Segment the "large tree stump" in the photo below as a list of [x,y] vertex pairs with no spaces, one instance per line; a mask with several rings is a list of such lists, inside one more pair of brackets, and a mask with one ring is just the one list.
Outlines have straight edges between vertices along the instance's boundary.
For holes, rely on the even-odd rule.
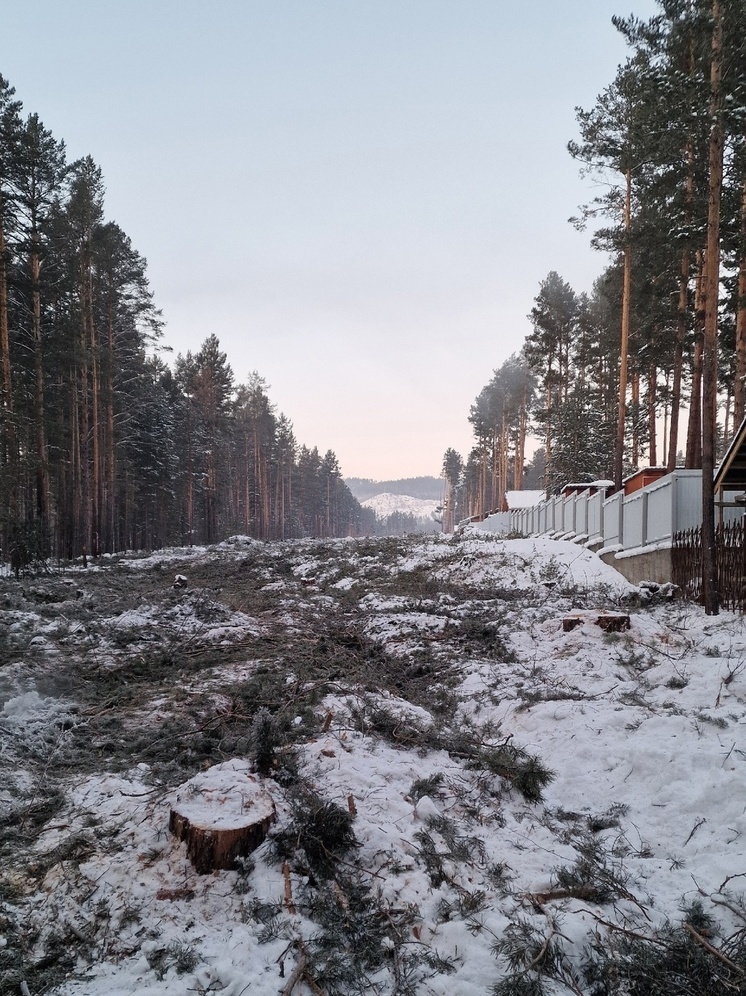
[[169,829],[178,839],[186,842],[188,856],[197,872],[202,874],[218,869],[230,869],[236,867],[236,859],[247,855],[257,848],[265,838],[276,815],[275,805],[264,785],[264,780],[251,772],[248,761],[234,759],[213,767],[189,780],[177,792],[170,812]]
[[596,625],[600,627],[604,632],[621,632],[631,629],[631,622],[629,614],[613,613],[605,613],[598,616],[596,620]]
[[580,612],[564,617],[562,621],[563,631],[568,632],[587,622],[592,622],[605,632],[621,632],[630,629],[631,623],[629,614],[615,613],[598,613]]

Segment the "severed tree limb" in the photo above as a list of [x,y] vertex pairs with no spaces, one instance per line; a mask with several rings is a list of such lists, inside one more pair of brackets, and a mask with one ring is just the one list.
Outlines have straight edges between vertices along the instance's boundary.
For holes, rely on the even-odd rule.
[[297,962],[285,986],[282,991],[282,996],[291,996],[292,992],[296,985],[304,975],[307,964],[307,958],[304,952],[301,951]]
[[727,901],[711,895],[708,897],[713,904],[722,906],[728,909],[740,919],[746,922],[746,912]]
[[721,893],[723,889],[732,879],[740,877],[746,877],[746,873],[737,873],[726,877],[719,887],[717,891]]
[[303,980],[316,996],[327,996],[315,981],[308,973],[308,971],[304,971],[303,976]]
[[282,869],[282,873],[284,880],[284,897],[286,908],[291,915],[296,915],[297,911],[292,899],[292,885],[290,877],[290,870],[287,862],[283,862]]
[[584,912],[588,914],[599,924],[609,929],[623,934],[631,938],[655,944],[666,949],[669,945],[655,938],[616,924],[601,917],[593,911],[587,908],[583,908],[577,912]]
[[696,832],[703,824],[707,822],[705,818],[701,818],[695,825],[686,840],[683,846],[686,846],[692,838]]
[[550,930],[545,939],[539,951],[528,966],[529,971],[532,969],[543,961],[555,932],[554,927],[550,919]]
[[[279,967],[280,978],[284,979],[285,976],[284,963],[285,958],[290,950],[294,947],[296,941],[290,941],[290,942],[278,957],[275,962]],[[243,996],[244,989],[237,996]]]
[[731,960],[711,944],[694,929],[688,922],[684,922],[683,926],[691,936],[711,954],[732,970],[742,977],[746,976],[746,972],[738,965]]
[[[296,964],[287,982],[282,991],[281,996],[291,996],[294,989],[299,982],[304,982],[311,990],[315,996],[327,996],[309,973],[308,969],[309,957],[303,941],[298,937],[294,943],[298,950],[299,954]],[[282,957],[287,953],[287,948]]]
[[304,967],[302,975],[303,980],[316,996],[327,996],[308,972],[308,955],[303,941],[299,938],[297,943],[304,963]]

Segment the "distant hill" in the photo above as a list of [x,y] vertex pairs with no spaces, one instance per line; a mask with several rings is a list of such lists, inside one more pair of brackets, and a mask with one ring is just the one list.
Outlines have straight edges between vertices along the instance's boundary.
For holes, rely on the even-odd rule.
[[433,499],[420,499],[407,495],[401,495],[384,492],[363,501],[363,506],[373,510],[378,518],[382,519],[397,513],[433,522],[433,517],[440,503]]
[[385,481],[374,481],[370,479],[352,478],[345,478],[345,483],[358,501],[362,502],[369,498],[385,493],[389,494],[406,495],[419,499],[441,501],[443,494],[443,479],[439,477],[426,477],[419,477]]

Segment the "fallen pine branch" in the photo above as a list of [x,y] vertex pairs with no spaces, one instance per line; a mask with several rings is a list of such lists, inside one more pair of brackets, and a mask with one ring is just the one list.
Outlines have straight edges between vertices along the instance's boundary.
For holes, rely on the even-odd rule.
[[688,922],[684,922],[683,926],[691,936],[711,954],[720,961],[741,976],[746,978],[746,971],[731,960],[711,944],[694,929]]

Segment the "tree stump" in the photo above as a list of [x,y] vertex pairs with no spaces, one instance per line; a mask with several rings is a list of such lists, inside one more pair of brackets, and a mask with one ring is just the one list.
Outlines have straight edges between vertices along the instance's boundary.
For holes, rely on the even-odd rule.
[[578,616],[568,616],[563,618],[562,623],[564,633],[565,632],[569,632],[581,625],[584,621],[582,617]]
[[621,632],[631,629],[631,622],[629,614],[613,613],[605,613],[597,617],[595,621],[597,626],[605,632]]
[[276,816],[275,804],[264,785],[264,780],[251,772],[249,762],[233,759],[199,774],[180,787],[171,806],[169,829],[178,839],[186,842],[188,856],[196,871],[201,874],[220,869],[236,868],[236,859],[248,855],[261,844]]
[[578,613],[563,618],[562,625],[564,632],[570,632],[586,622],[592,622],[605,632],[621,632],[630,629],[631,623],[629,614],[613,613],[602,613],[598,614],[586,613]]

